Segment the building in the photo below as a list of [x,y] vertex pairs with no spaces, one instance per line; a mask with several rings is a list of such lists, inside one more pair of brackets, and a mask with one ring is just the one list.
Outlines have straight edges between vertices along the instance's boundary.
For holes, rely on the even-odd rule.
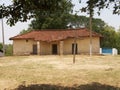
[[[76,50],[76,54],[88,54],[90,49],[89,50],[90,42],[90,37],[89,39],[90,34],[89,30],[85,29],[87,28],[82,28],[80,29],[76,29],[54,30],[50,30],[32,31],[30,32],[25,34],[14,36],[16,37],[11,37],[10,40],[13,40],[13,54],[16,55],[23,55],[27,54],[27,55],[31,54],[40,55],[60,55],[73,54],[74,50],[74,45],[76,45],[75,52]],[[92,51],[94,54],[98,54],[99,53],[100,45],[100,39],[101,35],[97,33],[93,32],[92,33],[92,39],[93,45]],[[76,44],[74,44],[75,38],[76,40]]]

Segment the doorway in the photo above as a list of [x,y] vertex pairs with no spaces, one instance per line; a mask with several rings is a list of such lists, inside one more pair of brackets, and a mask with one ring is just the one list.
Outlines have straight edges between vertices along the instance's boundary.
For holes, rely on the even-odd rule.
[[33,46],[33,54],[36,55],[37,55],[37,45],[35,43]]
[[56,55],[57,53],[58,55],[57,45],[58,44],[52,44],[52,54]]

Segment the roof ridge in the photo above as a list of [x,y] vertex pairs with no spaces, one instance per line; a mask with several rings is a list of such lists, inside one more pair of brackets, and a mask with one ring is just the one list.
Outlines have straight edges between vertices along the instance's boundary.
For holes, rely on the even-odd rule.
[[35,32],[42,31],[64,31],[77,30],[84,30],[88,28],[80,28],[74,29],[75,28],[71,29],[35,29],[31,31],[37,31]]

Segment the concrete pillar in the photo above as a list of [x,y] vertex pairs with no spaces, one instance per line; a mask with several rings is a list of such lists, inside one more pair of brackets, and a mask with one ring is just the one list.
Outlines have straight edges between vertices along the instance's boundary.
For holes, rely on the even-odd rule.
[[118,51],[115,47],[114,49],[113,47],[112,52],[113,57],[114,55],[118,55]]
[[37,41],[37,55],[40,55],[40,41]]
[[63,47],[64,41],[60,41],[60,55],[63,55]]
[[99,53],[102,54],[102,49],[101,47]]

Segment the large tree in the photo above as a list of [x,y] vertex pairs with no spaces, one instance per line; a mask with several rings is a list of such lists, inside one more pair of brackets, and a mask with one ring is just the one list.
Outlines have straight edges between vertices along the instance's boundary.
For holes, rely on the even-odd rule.
[[[79,28],[84,27],[89,28],[89,17],[84,16],[72,15],[71,14],[71,18],[69,20],[69,24],[75,28]],[[93,26],[92,24],[93,31],[100,33],[103,29],[104,31],[104,27],[106,26],[106,23],[101,19],[97,18],[93,18]]]
[[119,55],[120,53],[120,31],[118,31],[116,36],[117,38],[116,39],[117,43],[116,44],[116,48],[118,49]]
[[117,40],[116,42],[117,38],[116,40],[117,36],[116,38],[117,33],[116,33],[114,28],[110,26],[107,25],[105,26],[103,31],[101,31],[102,36],[103,34],[103,39],[100,40],[102,40],[101,43],[101,47],[114,48],[116,47]]
[[35,0],[37,1],[31,0],[12,0],[12,4],[8,6],[3,5],[5,4],[1,5],[0,6],[0,17],[6,17],[7,19],[7,23],[12,26],[13,25],[19,21],[23,22],[27,21],[27,20],[35,17],[39,15],[38,14],[45,16],[45,15],[47,16],[53,12],[57,11],[56,12],[59,10],[60,11],[61,9],[61,12],[64,11],[65,6],[69,6],[69,3],[68,2],[72,1],[70,0]]
[[73,6],[71,2],[66,2],[66,0],[62,0],[65,2],[61,2],[59,3],[63,6],[61,7],[64,7],[64,10],[59,9],[59,10],[51,12],[51,13],[45,11],[43,12],[47,14],[46,15],[42,15],[41,12],[42,11],[36,11],[37,15],[36,13],[36,16],[29,26],[30,29],[40,29],[38,30],[43,29],[62,29],[67,28],[67,24],[71,15],[70,14],[72,10],[72,6]]
[[67,18],[71,15],[63,13],[61,14],[56,14],[58,15],[54,14],[49,16],[43,17],[38,17],[33,20],[29,26],[30,29],[40,29],[38,30],[43,29],[63,29],[67,28],[68,19],[70,18]]
[[[6,17],[7,19],[7,23],[11,25],[11,26],[15,24],[15,23],[19,21],[23,22],[36,16],[36,11],[42,11],[41,15],[42,14],[45,15],[47,14],[43,12],[46,11],[50,13],[54,11],[60,10],[64,10],[63,4],[67,4],[65,5],[68,6],[68,4],[64,2],[64,0],[35,0],[37,1],[31,0],[12,0],[12,4],[8,6],[2,5],[0,5],[0,17]],[[120,14],[120,0],[86,0],[86,5],[87,3],[87,6],[82,8],[81,10],[85,12],[88,11],[89,14],[94,14],[94,9],[95,11],[94,7],[95,8],[99,10],[97,11],[100,15],[100,10],[106,8],[110,8],[108,7],[112,8],[113,12],[113,14]],[[71,2],[71,0],[65,0],[67,2]],[[78,0],[81,1],[81,4],[82,4],[82,1],[85,1],[85,0]],[[61,3],[62,2],[64,3]]]
[[86,1],[87,6],[86,7],[82,7],[82,9],[80,9],[84,12],[88,12],[88,13],[92,12],[94,15],[94,11],[97,10],[97,13],[100,14],[100,10],[105,9],[105,8],[110,9],[111,8],[112,9],[112,13],[115,14],[120,14],[120,0],[79,0],[81,4],[83,1]]
[[0,50],[4,49],[3,48],[3,46],[1,42],[0,44]]

